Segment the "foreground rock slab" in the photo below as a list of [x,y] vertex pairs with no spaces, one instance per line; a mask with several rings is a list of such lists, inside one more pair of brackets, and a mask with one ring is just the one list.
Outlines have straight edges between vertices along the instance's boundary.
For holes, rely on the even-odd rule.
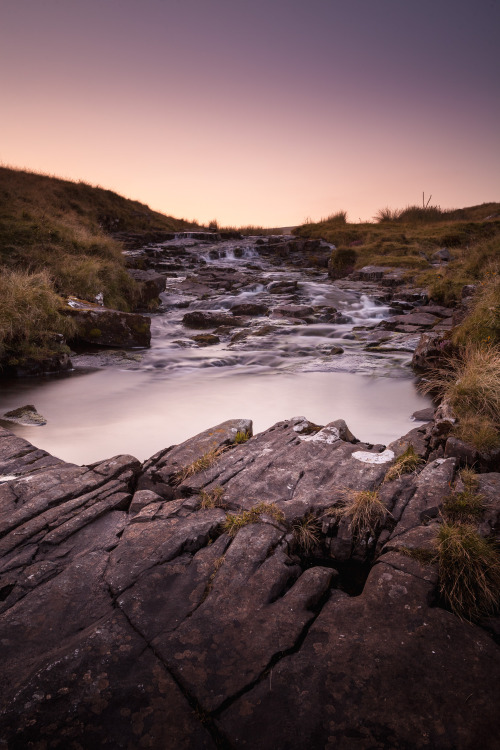
[[[131,456],[118,456],[86,467],[67,464],[6,431],[0,430],[0,632],[3,660],[0,678],[0,748],[96,748],[267,748],[292,750],[305,748],[495,748],[500,727],[496,698],[500,685],[500,649],[491,634],[498,631],[498,617],[476,626],[461,620],[442,606],[436,562],[420,553],[434,550],[441,505],[451,490],[462,488],[456,457],[429,459],[436,423],[424,423],[388,447],[359,443],[341,419],[322,427],[298,416],[253,437],[251,420],[233,418],[175,446],[168,446],[142,465]],[[385,510],[378,524],[357,531],[341,509],[358,493],[377,490]],[[499,473],[480,474],[479,485],[487,506],[480,530],[487,537],[500,527]],[[385,482],[389,469],[410,444],[426,463],[416,472]]]

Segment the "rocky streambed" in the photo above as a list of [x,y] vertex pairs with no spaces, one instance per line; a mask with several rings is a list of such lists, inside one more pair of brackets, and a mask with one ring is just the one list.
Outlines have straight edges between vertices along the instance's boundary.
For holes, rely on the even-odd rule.
[[[74,370],[65,375],[9,382],[0,394],[0,415],[28,403],[35,405],[48,422],[35,436],[39,446],[67,460],[84,464],[118,452],[131,452],[142,460],[161,448],[181,441],[219,421],[249,410],[258,431],[280,420],[305,411],[312,420],[327,421],[341,416],[364,441],[386,443],[410,429],[412,413],[431,403],[416,391],[410,361],[422,331],[449,327],[451,310],[426,306],[423,292],[404,285],[404,279],[387,270],[382,273],[370,269],[358,277],[331,282],[325,269],[332,247],[320,242],[307,242],[286,237],[224,239],[214,235],[192,234],[128,251],[132,274],[142,281],[151,296],[160,294],[160,310],[142,319],[151,325],[151,348],[144,350],[141,315],[128,319],[128,331],[116,323],[118,313],[108,313],[98,306],[82,312],[73,300],[71,312],[82,317],[81,327],[88,340],[106,341],[108,348],[85,345],[71,358]],[[21,436],[34,441],[32,427],[10,425]],[[135,337],[136,349],[125,349]]]
[[[380,401],[382,382],[396,411],[399,384],[413,388],[409,363],[422,332],[448,330],[454,312],[427,304],[422,291],[406,287],[400,274],[371,267],[332,285],[325,268],[330,247],[285,238],[183,237],[131,251],[135,272],[160,292],[162,307],[152,318],[152,349],[91,352],[74,356],[75,374],[19,390],[49,418],[46,426],[0,428],[0,635],[2,646],[0,745],[7,748],[275,748],[291,750],[306,748],[495,748],[500,727],[497,700],[500,678],[499,625],[496,616],[470,623],[452,614],[441,591],[435,546],[444,502],[465,489],[459,469],[469,461],[458,441],[449,436],[453,420],[444,407],[421,412],[389,439],[372,438],[345,419],[350,404],[346,382],[361,379],[373,390],[362,415],[366,427],[369,403]],[[67,462],[40,447],[38,439],[50,425],[50,414],[40,399],[54,387],[64,412],[81,399],[81,413],[89,409],[82,390],[63,392],[67,384],[90,383],[103,419],[90,418],[86,439],[96,443],[100,460]],[[478,533],[487,538],[498,530],[500,519],[500,475],[487,464],[475,481],[484,506]],[[117,389],[129,441],[135,431],[141,457],[101,452],[116,442],[98,437],[111,415],[108,403]],[[194,431],[200,400],[189,410],[190,389],[208,384],[205,399],[215,403],[218,418]],[[149,452],[144,393],[157,420],[160,450]],[[356,522],[352,503],[362,497],[377,498],[377,515]],[[290,381],[297,384],[297,399],[279,402],[287,417],[274,419],[273,405]],[[240,380],[246,400],[226,419],[232,384]],[[167,422],[182,418],[190,433],[170,441]],[[410,473],[393,471],[409,447],[417,459]],[[251,419],[262,400],[267,422],[256,429]],[[308,412],[317,402],[331,418]],[[61,443],[79,429],[73,418]],[[130,422],[130,405],[136,403],[137,420]],[[265,387],[251,390],[260,377]]]

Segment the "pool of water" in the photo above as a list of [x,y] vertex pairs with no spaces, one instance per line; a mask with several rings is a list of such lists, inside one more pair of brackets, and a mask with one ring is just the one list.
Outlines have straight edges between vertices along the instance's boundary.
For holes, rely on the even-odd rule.
[[0,400],[2,412],[32,402],[48,422],[44,427],[27,427],[0,422],[4,426],[64,460],[84,465],[121,453],[130,453],[143,461],[159,450],[178,443],[211,426],[230,418],[251,418],[257,433],[280,421],[300,414],[321,425],[342,417],[356,436],[363,441],[386,444],[413,428],[411,413],[428,405],[428,400],[417,392],[411,378],[388,378],[347,373],[295,373],[271,372],[259,373],[242,370],[230,376],[226,372],[209,369],[190,373],[189,377],[158,377],[154,371],[128,371],[103,369],[96,372],[31,382],[17,382]]

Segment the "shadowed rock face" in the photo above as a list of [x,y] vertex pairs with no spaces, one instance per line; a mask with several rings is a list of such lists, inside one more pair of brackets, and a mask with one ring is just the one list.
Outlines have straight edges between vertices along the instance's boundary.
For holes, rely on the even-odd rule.
[[150,326],[151,322],[149,317],[136,313],[127,313],[98,306],[91,303],[77,301],[72,303],[76,306],[68,306],[64,311],[73,318],[76,324],[75,340],[101,346],[130,348],[131,347],[149,347],[151,339]]
[[[131,456],[119,456],[85,468],[64,463],[5,430],[0,430],[0,634],[2,651],[0,735],[6,748],[24,748],[229,748],[495,748],[500,724],[496,700],[500,679],[500,650],[485,628],[463,622],[440,606],[437,568],[402,553],[402,549],[433,550],[442,501],[458,483],[456,457],[429,461],[417,472],[383,483],[388,469],[410,444],[426,460],[435,444],[435,423],[423,424],[387,448],[358,443],[340,419],[322,428],[298,416],[251,438],[250,420],[229,420],[181,444],[161,451],[142,465]],[[384,522],[356,532],[338,510],[354,492],[377,490],[387,512]],[[480,489],[488,506],[479,530],[486,536],[498,529],[500,474],[481,474]],[[244,519],[233,536],[223,525],[228,517]],[[355,584],[351,578],[361,565],[366,574]],[[303,535],[306,528],[314,530],[309,545]]]

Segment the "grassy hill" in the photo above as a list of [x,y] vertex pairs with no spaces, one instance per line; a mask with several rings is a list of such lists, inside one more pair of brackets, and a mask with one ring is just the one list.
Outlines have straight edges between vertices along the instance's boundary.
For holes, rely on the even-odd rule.
[[44,175],[0,167],[0,362],[30,356],[44,356],[54,347],[51,343],[56,333],[68,334],[68,320],[58,313],[62,297],[70,294],[91,300],[102,291],[106,306],[127,311],[133,308],[138,292],[137,285],[126,272],[121,242],[112,235],[122,232],[150,234],[177,231],[192,227],[190,223],[154,212],[148,206],[122,197],[111,191],[80,182],[76,183]]

